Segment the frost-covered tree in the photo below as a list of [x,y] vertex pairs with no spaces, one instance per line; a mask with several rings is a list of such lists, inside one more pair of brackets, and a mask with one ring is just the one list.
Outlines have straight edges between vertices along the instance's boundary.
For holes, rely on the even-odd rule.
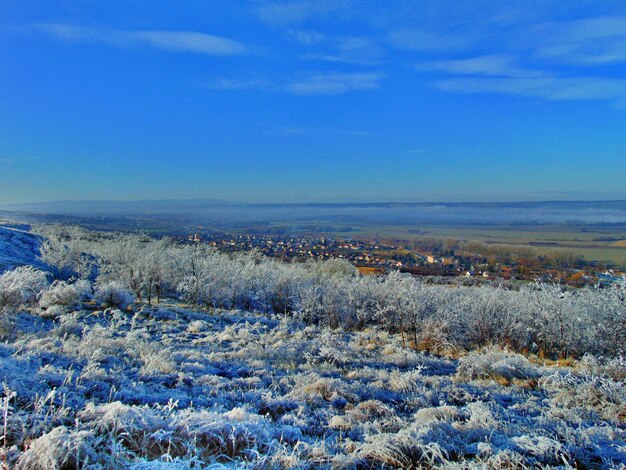
[[[191,304],[219,308],[247,310],[296,316],[308,323],[352,330],[378,326],[391,333],[400,335],[405,345],[436,350],[478,348],[490,344],[502,345],[523,352],[533,352],[550,356],[581,356],[588,352],[613,355],[623,353],[626,340],[625,284],[608,288],[588,287],[574,290],[545,282],[527,286],[460,285],[431,278],[425,280],[396,272],[378,276],[363,276],[347,261],[340,259],[288,263],[266,257],[257,251],[245,253],[223,253],[201,244],[185,245],[137,234],[93,233],[75,227],[55,227],[38,228],[43,237],[42,257],[56,270],[57,277],[88,277],[97,272],[98,288],[113,283],[120,289],[129,289],[138,303],[159,301],[162,295],[176,295]],[[56,284],[45,296],[45,304],[57,304],[70,296],[70,284]],[[510,247],[498,247],[513,258],[521,254]]]
[[141,254],[141,261],[143,265],[143,270],[145,278],[143,285],[146,292],[146,299],[150,305],[155,295],[157,302],[160,302],[161,296],[166,286],[166,280],[172,269],[170,251],[170,241],[166,239],[160,239],[158,240],[152,240],[148,242]]
[[173,264],[174,264],[173,276],[176,281],[178,291],[181,293],[184,299],[193,304],[198,305],[203,302],[206,303],[211,297],[211,293],[207,291],[211,288],[211,267],[218,258],[216,250],[202,245],[195,245],[190,247],[184,246],[173,250],[172,255]]
[[95,264],[95,259],[90,253],[90,240],[92,234],[77,226],[57,225],[42,225],[34,227],[34,231],[43,237],[40,247],[40,257],[50,268],[55,278],[67,280],[73,278],[89,279],[94,272]]

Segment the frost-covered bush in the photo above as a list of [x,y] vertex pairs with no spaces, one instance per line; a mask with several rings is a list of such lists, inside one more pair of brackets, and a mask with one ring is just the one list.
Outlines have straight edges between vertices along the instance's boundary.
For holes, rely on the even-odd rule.
[[395,433],[384,433],[367,436],[366,441],[357,451],[359,457],[372,463],[368,466],[373,466],[385,468],[400,468],[407,469],[430,468],[436,465],[441,465],[449,462],[449,450],[462,447],[462,442],[458,436],[458,432],[449,423],[441,422],[432,422],[426,424],[416,423]]
[[142,373],[149,375],[170,374],[176,371],[175,365],[170,358],[170,352],[168,349],[143,341],[141,342],[134,342],[133,346],[135,346],[141,359],[144,363],[141,369]]
[[64,426],[56,428],[30,443],[27,450],[20,457],[17,463],[17,468],[21,470],[38,469],[84,468],[97,463],[98,459],[95,449],[98,441],[89,431],[72,431]]
[[193,320],[187,327],[187,331],[191,333],[196,334],[200,333],[206,330],[207,328],[207,323],[201,320]]
[[491,348],[472,352],[460,359],[457,371],[457,377],[467,380],[471,380],[492,379],[508,381],[515,379],[536,379],[541,375],[539,370],[536,366],[529,362],[527,358],[521,355],[497,348]]
[[44,310],[40,312],[40,316],[44,317],[45,318],[57,318],[63,315],[66,311],[66,310],[63,306],[59,305],[51,305]]
[[42,294],[39,301],[39,306],[46,309],[52,306],[63,306],[68,307],[77,303],[79,299],[79,292],[75,286],[63,281],[54,281],[52,285],[45,291]]
[[77,281],[72,285],[78,294],[79,301],[84,302],[89,301],[93,299],[93,294],[94,294],[92,285],[90,281],[81,279]]
[[329,402],[339,404],[354,403],[358,400],[358,396],[351,391],[348,385],[340,380],[321,376],[315,372],[311,372],[306,374],[301,374],[294,376],[294,385],[288,397],[314,405],[318,405],[325,402]]
[[129,305],[134,302],[134,298],[131,292],[120,283],[116,281],[109,281],[99,286],[95,293],[94,299],[98,304],[113,308],[125,308]]
[[79,413],[79,417],[83,420],[90,429],[99,434],[110,433],[119,438],[124,446],[135,452],[144,453],[153,458],[158,457],[166,453],[168,448],[173,449],[179,449],[182,445],[171,433],[164,429],[167,424],[159,414],[147,406],[130,406],[118,401],[97,406],[92,403],[88,404],[83,411]]
[[225,413],[216,413],[204,411],[198,412],[184,412],[177,415],[174,424],[177,435],[194,443],[205,459],[228,460],[234,458],[239,458],[245,460],[252,459],[260,452],[265,452],[268,448],[271,438],[264,418],[250,413],[242,408],[237,408]]
[[568,418],[577,417],[590,417],[596,414],[607,420],[623,421],[626,417],[626,380],[615,380],[603,374],[595,374],[583,365],[581,371],[573,373],[554,373],[542,378],[538,383],[550,394],[553,407],[551,411],[555,416]]
[[46,289],[48,282],[45,273],[39,270],[29,266],[19,267],[13,270],[0,275],[0,307],[6,306],[18,308],[22,305],[30,305],[35,303],[41,294]]
[[359,428],[366,432],[378,433],[383,432],[397,432],[402,425],[402,421],[398,418],[394,409],[377,400],[368,400],[360,403],[346,412],[344,415],[337,415],[332,417],[329,422],[329,427],[343,431],[351,431]]
[[64,315],[60,316],[58,322],[58,326],[53,330],[56,335],[61,338],[67,338],[67,336],[72,335],[80,339],[85,328],[85,325],[81,323],[76,312]]

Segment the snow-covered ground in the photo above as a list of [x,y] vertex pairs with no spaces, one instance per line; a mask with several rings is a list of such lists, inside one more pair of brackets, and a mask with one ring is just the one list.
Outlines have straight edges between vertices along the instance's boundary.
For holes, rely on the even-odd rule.
[[40,242],[39,237],[22,229],[17,229],[10,226],[6,226],[0,225],[0,273],[13,269],[19,266],[31,265],[41,267],[42,263],[38,259],[38,249]]
[[605,361],[588,357],[565,365],[548,365],[497,349],[486,349],[457,358],[438,357],[404,348],[398,337],[375,329],[351,332],[304,325],[284,317],[236,311],[192,311],[168,302],[160,307],[126,311],[85,309],[66,312],[52,320],[28,313],[13,314],[2,331],[6,340],[0,347],[0,380],[8,407],[6,446],[0,446],[10,468],[194,468],[208,466],[250,467],[409,468],[437,466],[456,468],[523,468],[529,466],[617,468],[626,464],[626,364],[622,358]]

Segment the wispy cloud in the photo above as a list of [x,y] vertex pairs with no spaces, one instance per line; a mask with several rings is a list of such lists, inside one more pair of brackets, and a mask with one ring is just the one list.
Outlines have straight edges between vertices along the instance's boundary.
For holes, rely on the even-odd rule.
[[617,101],[620,105],[626,101],[626,79],[613,79],[598,77],[574,77],[526,78],[501,78],[489,77],[485,78],[465,77],[456,77],[437,82],[437,86],[444,91],[460,93],[492,93],[516,95],[553,101],[576,100],[608,100]]
[[533,31],[541,41],[534,54],[538,58],[548,59],[562,63],[585,66],[626,63],[626,17],[607,17],[591,18],[568,22],[554,23],[546,23],[536,26]]
[[301,80],[292,82],[286,86],[286,90],[290,93],[298,95],[337,95],[346,93],[351,91],[368,90],[378,88],[385,76],[382,72],[336,73],[314,73]]
[[243,54],[247,52],[246,46],[239,42],[231,39],[193,31],[134,30],[133,31],[108,29],[88,28],[62,24],[44,24],[39,26],[40,30],[55,37],[69,41],[98,42],[120,47],[143,45],[167,51],[193,53],[222,56]]
[[359,37],[344,37],[342,38],[334,38],[327,41],[330,51],[322,53],[310,54],[303,56],[304,59],[310,59],[349,64],[362,65],[376,65],[380,64],[385,54],[385,50],[373,41],[367,38]]
[[373,134],[365,130],[333,128],[314,128],[292,127],[285,127],[278,129],[281,133],[293,136],[343,136],[360,138],[369,137]]
[[[255,79],[221,78],[208,81],[203,84],[206,88],[218,90],[256,90],[268,92],[285,92],[296,95],[339,95],[353,91],[366,90],[378,88],[385,75],[380,72],[360,72],[354,73],[332,72],[328,73],[317,72],[304,75],[290,80],[277,78],[273,80],[263,79]],[[283,130],[289,133],[303,133],[304,129],[291,127]]]
[[268,80],[260,79],[229,79],[224,78],[212,81],[206,84],[207,88],[226,90],[263,90],[268,91],[276,88],[274,84]]
[[327,18],[340,13],[345,13],[350,10],[352,1],[348,0],[295,0],[291,1],[271,2],[260,6],[260,13],[261,19],[267,23],[278,26],[298,25],[312,19]]
[[306,60],[319,60],[331,62],[360,65],[379,65],[386,53],[385,49],[380,45],[376,38],[360,36],[342,36],[325,34],[316,30],[306,29],[292,29],[287,32],[286,36],[300,45],[305,47],[311,51],[300,57]]
[[296,29],[292,29],[287,32],[287,37],[291,39],[304,46],[313,46],[322,42],[328,37],[319,31],[311,30]]
[[519,67],[516,60],[513,56],[504,54],[496,54],[453,60],[426,62],[417,66],[419,71],[430,70],[439,71],[451,74],[502,77],[530,78],[545,77],[549,75],[546,72]]
[[388,42],[397,49],[416,52],[424,52],[431,51],[436,52],[456,50],[461,50],[467,48],[472,41],[469,37],[455,36],[444,33],[422,30],[399,30],[389,33]]
[[[591,66],[609,65],[626,63],[626,17],[603,17],[564,22],[544,22],[526,26],[519,31],[519,36],[512,41],[489,44],[489,48],[505,52],[482,54],[469,57],[423,62],[415,67],[419,71],[432,71],[447,74],[450,78],[438,80],[435,85],[443,91],[457,93],[489,93],[515,95],[549,101],[584,100],[610,101],[620,107],[626,106],[626,80],[604,68],[591,76],[586,69]],[[487,46],[483,45],[470,48],[485,50]],[[520,66],[521,61],[532,66]]]
[[0,158],[0,163],[5,165],[9,165],[13,164],[13,160],[8,158]]

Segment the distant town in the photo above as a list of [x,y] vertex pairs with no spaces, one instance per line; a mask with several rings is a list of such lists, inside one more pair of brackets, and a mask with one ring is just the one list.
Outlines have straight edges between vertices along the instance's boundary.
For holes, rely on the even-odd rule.
[[342,239],[326,236],[295,236],[240,234],[194,234],[177,237],[178,241],[189,244],[203,243],[225,252],[257,250],[267,256],[289,261],[319,260],[335,258],[349,260],[362,274],[383,274],[395,269],[418,276],[460,277],[470,282],[493,281],[531,281],[540,280],[576,286],[595,285],[606,285],[624,281],[625,271],[615,266],[594,262],[589,262],[569,251],[559,250],[539,255],[531,247],[519,245],[489,245],[479,242],[466,242],[450,239],[443,240],[425,239],[410,242],[398,240],[374,240]]

